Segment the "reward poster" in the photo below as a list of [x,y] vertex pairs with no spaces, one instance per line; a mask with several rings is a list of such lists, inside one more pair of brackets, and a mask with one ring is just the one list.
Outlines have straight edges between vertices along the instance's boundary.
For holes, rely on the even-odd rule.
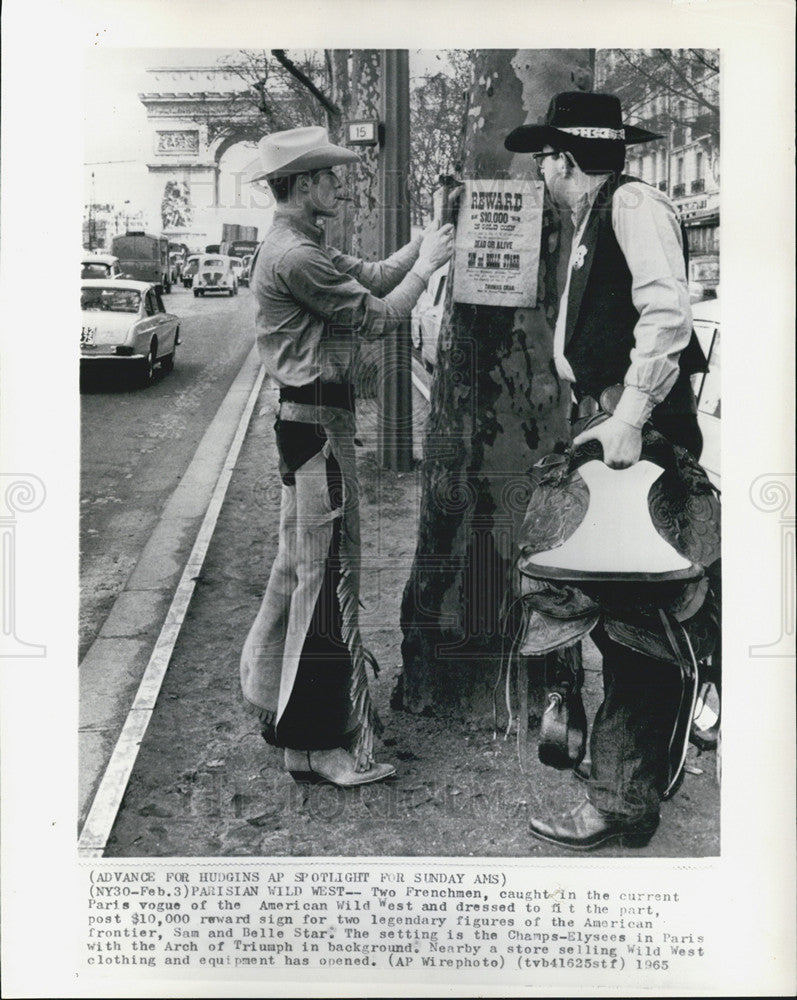
[[538,268],[542,218],[542,183],[528,180],[465,180],[465,191],[460,206],[456,240],[454,299],[461,303],[495,305],[517,308],[536,306]]

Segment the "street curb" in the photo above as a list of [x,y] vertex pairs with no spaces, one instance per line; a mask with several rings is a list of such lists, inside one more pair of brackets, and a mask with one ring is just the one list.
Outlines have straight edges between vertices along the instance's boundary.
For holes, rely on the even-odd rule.
[[172,494],[131,575],[116,600],[94,643],[79,665],[79,776],[78,819],[83,823],[134,698],[158,636],[164,624],[176,588],[219,479],[260,368],[257,348],[253,346],[198,446],[191,463]]

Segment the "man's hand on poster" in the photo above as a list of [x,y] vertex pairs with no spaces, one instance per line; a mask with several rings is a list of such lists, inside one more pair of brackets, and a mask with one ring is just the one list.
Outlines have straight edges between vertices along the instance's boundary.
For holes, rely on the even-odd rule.
[[437,228],[434,223],[424,231],[419,251],[418,264],[431,275],[436,270],[448,261],[452,256],[454,244],[454,227],[450,223]]
[[642,446],[642,431],[616,416],[611,416],[606,420],[584,431],[575,437],[573,441],[574,447],[591,440],[598,440],[603,447],[603,462],[611,468],[620,469],[634,465],[639,460]]
[[446,175],[439,178],[440,186],[438,190],[444,192],[442,203],[435,205],[435,218],[429,225],[426,230],[450,223],[456,227],[457,223],[460,204],[465,188],[460,178],[450,175]]
[[446,214],[445,218],[456,226],[461,198],[463,196],[465,189],[464,185],[460,184],[449,189],[446,199]]

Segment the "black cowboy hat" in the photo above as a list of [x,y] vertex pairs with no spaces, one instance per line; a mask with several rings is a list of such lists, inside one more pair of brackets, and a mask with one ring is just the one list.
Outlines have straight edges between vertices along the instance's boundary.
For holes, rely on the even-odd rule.
[[586,146],[611,148],[654,140],[663,136],[638,127],[623,124],[621,104],[616,95],[577,91],[559,93],[550,102],[544,123],[539,125],[523,125],[514,129],[505,139],[505,148],[515,152],[539,152],[547,144],[559,149],[575,149]]

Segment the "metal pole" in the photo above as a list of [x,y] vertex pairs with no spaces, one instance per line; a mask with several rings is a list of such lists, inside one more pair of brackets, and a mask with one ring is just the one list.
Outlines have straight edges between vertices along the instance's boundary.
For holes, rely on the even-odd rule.
[[[384,123],[384,144],[381,150],[379,174],[382,205],[382,255],[383,260],[410,240],[410,209],[408,193],[409,158],[409,62],[407,50],[382,50],[382,81],[381,116]],[[381,467],[397,471],[409,471],[412,467],[412,400],[410,322],[409,315],[395,332],[383,340],[379,390],[378,460]]]

